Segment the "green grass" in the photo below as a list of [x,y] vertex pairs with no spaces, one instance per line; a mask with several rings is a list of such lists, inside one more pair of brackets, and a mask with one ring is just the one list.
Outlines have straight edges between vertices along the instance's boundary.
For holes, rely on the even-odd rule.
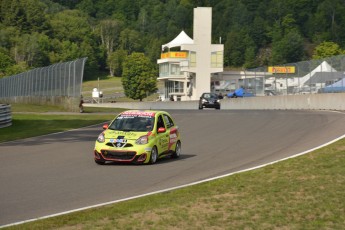
[[[82,85],[82,95],[86,98],[92,98],[92,92],[94,88],[98,88],[101,92],[102,91],[105,98],[114,97],[115,93],[124,93],[124,90],[122,84],[121,77],[114,77],[106,76],[108,77],[103,77],[98,80],[92,80],[84,81]],[[110,101],[125,102],[136,101],[126,97],[115,97],[117,98],[113,98],[109,99]],[[148,96],[148,97],[143,99],[143,101],[154,101],[158,98],[159,94],[153,94]],[[163,82],[157,82],[157,86],[158,88],[162,88],[163,86]],[[105,99],[104,103],[105,102],[109,102]]]
[[118,92],[124,92],[123,89],[121,79],[120,77],[108,77],[98,80],[92,80],[83,82],[82,87],[82,92],[83,96],[90,97],[92,97],[92,90],[95,88],[101,89],[99,90],[103,92],[104,96],[105,95]]
[[110,120],[115,117],[112,115],[95,115],[91,116],[73,115],[63,115],[59,114],[55,115],[29,114],[14,114],[12,117],[12,126],[0,129],[0,142],[20,139],[29,137],[34,136],[38,136],[46,134],[69,130],[71,129],[88,126]]
[[221,179],[186,188],[149,196],[102,207],[46,219],[11,227],[10,229],[344,229],[345,223],[345,140],[343,139],[329,146],[305,155],[259,169],[234,175]]
[[45,105],[24,104],[23,104],[11,104],[11,110],[13,113],[20,112],[30,112],[43,113],[52,111],[57,112],[68,112],[68,110],[61,106]]
[[60,106],[35,105],[19,104],[11,104],[12,118],[12,125],[8,127],[0,129],[0,142],[10,141],[34,136],[38,136],[51,133],[64,131],[77,128],[83,127],[108,121],[114,118],[116,114],[117,114],[124,109],[91,108],[85,108],[85,113],[70,113]]

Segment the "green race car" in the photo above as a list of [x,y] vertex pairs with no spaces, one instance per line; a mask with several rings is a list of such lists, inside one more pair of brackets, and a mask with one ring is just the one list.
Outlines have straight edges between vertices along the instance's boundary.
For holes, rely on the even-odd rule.
[[164,111],[148,111],[130,110],[121,113],[109,124],[102,125],[104,130],[98,137],[95,144],[94,153],[94,159],[97,164],[104,164],[107,162],[118,162],[141,163],[145,163],[154,164],[160,158],[167,156],[171,156],[175,158],[179,157],[181,153],[181,143],[179,130],[172,118],[170,114]]

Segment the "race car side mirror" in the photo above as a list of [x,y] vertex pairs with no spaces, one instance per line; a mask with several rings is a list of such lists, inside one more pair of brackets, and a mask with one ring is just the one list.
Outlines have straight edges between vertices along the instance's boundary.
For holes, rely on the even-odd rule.
[[158,127],[158,133],[162,133],[166,132],[166,129],[164,127],[160,127],[159,129]]
[[109,124],[104,124],[103,127],[104,130],[108,129]]

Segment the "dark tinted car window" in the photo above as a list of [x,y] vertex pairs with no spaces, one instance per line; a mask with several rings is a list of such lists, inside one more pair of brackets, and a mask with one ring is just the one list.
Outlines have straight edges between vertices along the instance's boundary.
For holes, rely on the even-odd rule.
[[203,96],[203,98],[207,99],[212,98],[217,98],[218,97],[217,94],[209,93],[205,93]]
[[165,128],[164,122],[162,116],[160,115],[157,120],[157,130],[162,127]]
[[172,120],[168,115],[164,114],[163,117],[164,115],[164,119],[167,126],[167,128],[172,128],[170,127],[174,126],[174,124]]
[[125,116],[120,115],[115,119],[109,127],[109,129],[123,131],[136,131],[140,132],[147,131],[151,131],[153,127],[154,121],[154,117],[150,117],[132,116]]

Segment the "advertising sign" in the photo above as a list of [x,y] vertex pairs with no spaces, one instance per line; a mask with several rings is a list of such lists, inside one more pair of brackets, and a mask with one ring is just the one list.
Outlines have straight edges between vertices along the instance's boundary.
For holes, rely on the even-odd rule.
[[286,74],[295,73],[295,66],[269,66],[268,68],[268,72],[272,73],[276,73],[278,74],[282,73]]
[[161,56],[162,59],[167,58],[187,58],[187,52],[169,52],[167,53],[162,53]]

